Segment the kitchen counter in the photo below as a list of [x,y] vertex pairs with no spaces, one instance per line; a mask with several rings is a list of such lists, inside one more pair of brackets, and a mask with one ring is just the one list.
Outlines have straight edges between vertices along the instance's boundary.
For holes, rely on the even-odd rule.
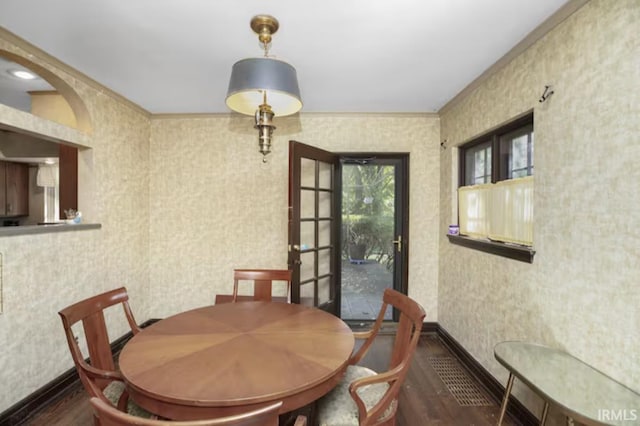
[[62,223],[58,224],[35,225],[19,226],[8,226],[0,227],[0,237],[9,236],[26,235],[41,234],[59,232],[69,232],[86,230],[99,229],[101,228],[101,224],[65,224]]

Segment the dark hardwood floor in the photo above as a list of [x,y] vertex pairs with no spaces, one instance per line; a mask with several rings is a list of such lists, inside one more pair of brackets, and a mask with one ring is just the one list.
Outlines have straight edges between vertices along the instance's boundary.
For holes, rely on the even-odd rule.
[[[458,389],[460,382],[444,378],[449,382],[449,388],[434,369],[434,362],[445,361],[449,371],[453,369],[453,373],[466,373],[435,335],[426,334],[421,337],[417,351],[400,396],[396,426],[447,425],[461,425],[492,426],[496,424],[499,413],[499,405],[488,397],[477,383],[470,380],[472,388],[479,389],[485,398],[484,405],[474,404],[474,399],[460,397]],[[33,415],[25,424],[35,426],[52,426],[56,425],[73,426],[92,426],[93,422],[86,393],[79,382],[62,400]],[[392,342],[392,335],[380,335],[362,364],[381,372],[386,369]],[[507,418],[503,424],[511,426],[518,424]],[[451,393],[450,388],[458,395],[458,399]],[[460,398],[465,406],[458,403]]]

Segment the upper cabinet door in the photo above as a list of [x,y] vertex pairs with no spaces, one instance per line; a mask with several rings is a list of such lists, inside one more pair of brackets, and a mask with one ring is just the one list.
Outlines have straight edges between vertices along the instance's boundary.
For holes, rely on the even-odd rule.
[[8,162],[5,164],[6,168],[4,189],[6,187],[5,204],[5,216],[29,216],[29,194],[28,190],[29,184],[28,164]]

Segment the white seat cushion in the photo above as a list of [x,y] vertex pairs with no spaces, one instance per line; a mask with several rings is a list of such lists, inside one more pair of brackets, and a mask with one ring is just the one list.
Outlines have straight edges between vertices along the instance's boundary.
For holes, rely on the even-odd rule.
[[[343,426],[358,425],[359,423],[357,407],[349,392],[349,387],[352,382],[357,379],[377,375],[376,371],[360,366],[349,366],[345,374],[344,378],[333,390],[318,401],[318,421],[320,426]],[[384,395],[389,387],[388,383],[380,383],[362,387],[357,390],[358,394],[365,404],[368,412]]]
[[[120,381],[112,381],[108,386],[104,388],[103,393],[112,404],[117,407],[118,402],[120,397],[126,388],[124,383]],[[148,412],[136,404],[129,398],[127,406],[127,413],[133,416],[147,418],[151,418],[152,414]]]

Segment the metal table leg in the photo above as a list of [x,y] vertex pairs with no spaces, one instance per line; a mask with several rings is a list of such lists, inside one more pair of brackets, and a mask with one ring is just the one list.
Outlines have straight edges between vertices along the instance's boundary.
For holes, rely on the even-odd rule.
[[506,410],[509,398],[512,388],[514,380],[514,375],[510,373],[509,376],[502,403],[501,408],[499,419],[497,425],[497,426],[501,426]]
[[545,401],[542,414],[540,421],[540,426],[544,426],[546,421],[547,416],[549,407],[549,403]]

